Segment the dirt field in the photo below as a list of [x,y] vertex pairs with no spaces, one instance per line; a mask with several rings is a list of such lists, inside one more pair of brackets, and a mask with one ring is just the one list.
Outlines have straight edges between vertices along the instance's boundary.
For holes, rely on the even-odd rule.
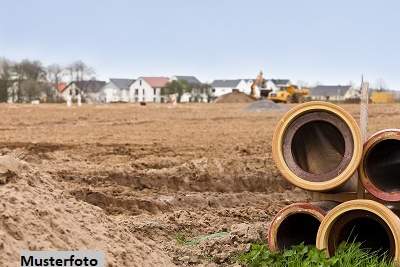
[[[120,105],[116,104],[67,109],[64,105],[0,105],[0,253],[0,266],[15,266],[21,249],[100,249],[106,252],[108,266],[229,265],[235,263],[235,255],[247,249],[250,243],[265,240],[268,223],[277,210],[290,203],[308,198],[307,194],[288,185],[280,176],[271,159],[271,140],[274,126],[283,111],[253,113],[244,111],[247,104],[187,104],[172,108],[166,105]],[[382,106],[370,106],[370,133],[380,129],[400,127],[400,105]],[[345,105],[344,107],[358,118],[358,105]]]

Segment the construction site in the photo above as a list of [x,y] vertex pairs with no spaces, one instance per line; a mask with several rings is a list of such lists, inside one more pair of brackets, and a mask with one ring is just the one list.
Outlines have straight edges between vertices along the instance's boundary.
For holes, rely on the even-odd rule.
[[[359,104],[335,106],[329,103],[311,102],[301,105],[264,103],[261,110],[248,108],[255,103],[188,104],[175,106],[151,104],[146,106],[134,105],[90,105],[68,108],[64,105],[0,105],[0,189],[2,198],[0,266],[14,266],[19,263],[19,250],[68,250],[97,249],[105,252],[108,266],[228,266],[236,264],[236,256],[248,250],[251,244],[269,242],[271,249],[279,250],[298,242],[316,243],[318,227],[328,211],[340,202],[357,198],[357,188],[350,184],[362,155],[360,132],[357,125],[360,113]],[[400,224],[388,208],[376,207],[373,203],[349,205],[351,217],[342,218],[338,229],[349,221],[355,226],[366,213],[371,212],[370,220],[361,228],[359,237],[387,250],[394,259],[399,257],[398,235]],[[397,183],[394,176],[397,172],[395,161],[388,169],[367,170],[383,164],[384,154],[393,143],[383,143],[364,161],[370,180],[371,194],[364,193],[361,198],[378,199],[382,203],[394,203],[399,200]],[[385,128],[400,127],[400,108],[397,104],[369,105],[369,134]],[[341,236],[318,238],[318,246],[325,247],[329,238],[342,239],[348,236],[348,226]],[[375,229],[377,234],[389,237],[379,243],[376,237],[362,235],[366,230]],[[292,161],[279,144],[288,141],[292,143],[288,148],[294,150]],[[290,171],[284,172],[283,162],[291,162]],[[293,126],[290,117],[308,127]],[[307,232],[298,230],[303,224],[307,225]],[[285,129],[286,134],[279,134],[279,129]],[[338,165],[341,171],[333,171]]]
[[400,87],[399,18],[400,1],[275,1],[271,0],[225,1],[138,0],[90,1],[71,0],[61,1],[42,0],[38,1],[2,1],[0,20],[0,267],[229,267],[400,267]]

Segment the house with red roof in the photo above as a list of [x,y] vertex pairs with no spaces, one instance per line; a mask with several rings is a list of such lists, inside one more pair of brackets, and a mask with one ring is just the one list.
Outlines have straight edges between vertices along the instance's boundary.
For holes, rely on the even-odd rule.
[[163,102],[162,89],[166,86],[170,79],[166,77],[140,77],[134,82],[130,85],[129,90],[129,94],[130,102],[154,102],[158,103]]
[[67,85],[65,82],[60,82],[57,84],[53,84],[53,88],[58,92],[56,93],[62,94],[62,93]]

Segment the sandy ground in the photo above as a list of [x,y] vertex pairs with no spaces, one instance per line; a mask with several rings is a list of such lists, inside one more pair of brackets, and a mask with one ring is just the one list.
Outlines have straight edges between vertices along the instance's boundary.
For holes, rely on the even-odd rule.
[[[309,198],[306,193],[292,187],[283,180],[274,165],[271,156],[271,140],[274,126],[283,111],[257,112],[253,113],[244,111],[247,104],[186,104],[172,108],[166,105],[149,105],[145,106],[116,104],[67,108],[63,105],[0,105],[0,266],[16,266],[21,249],[42,250],[100,249],[106,252],[108,266],[142,266],[195,265],[210,266],[235,264],[235,256],[248,248],[250,243],[265,241],[268,225],[273,215],[285,205]],[[400,105],[376,106],[370,106],[370,132],[389,127],[400,127]],[[358,105],[343,106],[358,119]]]

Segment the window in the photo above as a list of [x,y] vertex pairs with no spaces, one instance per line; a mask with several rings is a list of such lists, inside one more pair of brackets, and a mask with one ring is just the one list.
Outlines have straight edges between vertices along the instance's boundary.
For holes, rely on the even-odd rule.
[[156,102],[156,97],[154,97],[153,100],[153,102]]
[[143,97],[145,94],[145,89],[143,89]]
[[140,86],[142,86],[142,80],[139,81]]
[[157,89],[155,88],[152,90],[154,91],[154,95],[156,95]]
[[135,95],[138,95],[139,93],[139,89],[135,89]]

